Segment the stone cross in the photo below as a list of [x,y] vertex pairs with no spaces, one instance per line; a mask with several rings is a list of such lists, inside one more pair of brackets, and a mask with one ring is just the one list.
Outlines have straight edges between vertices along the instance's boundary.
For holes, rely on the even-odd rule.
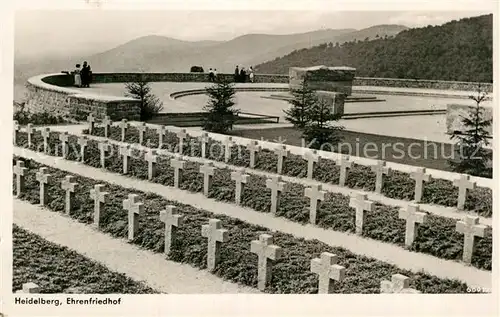
[[353,163],[354,162],[349,160],[349,156],[347,155],[339,155],[338,160],[337,158],[336,163],[340,168],[339,186],[345,186],[345,181],[346,183],[348,169],[352,168]]
[[417,229],[416,224],[421,224],[427,222],[427,215],[425,212],[421,212],[419,206],[415,204],[409,204],[406,210],[401,208],[399,211],[399,219],[403,219],[406,220],[405,246],[409,247],[411,246],[417,234]]
[[467,190],[468,189],[475,189],[477,183],[470,181],[470,176],[468,175],[462,174],[459,179],[457,179],[453,181],[453,185],[459,188],[458,202],[457,207],[459,210],[463,210],[465,205]]
[[179,140],[179,149],[178,153],[181,154],[183,154],[184,143],[184,139],[186,139],[187,135],[186,130],[184,129],[182,129],[176,134]]
[[119,151],[120,155],[122,155],[123,165],[123,174],[127,174],[130,168],[130,158],[132,155],[132,149],[129,144],[125,146],[120,146]]
[[137,127],[137,128],[139,135],[139,144],[142,145],[144,140],[144,135],[147,128],[147,127],[145,122],[141,122]]
[[50,174],[48,174],[48,169],[47,167],[43,167],[39,169],[39,170],[36,174],[36,179],[40,184],[40,189],[39,193],[40,197],[40,205],[43,206],[48,202],[48,192],[45,187],[46,183],[48,186],[49,182],[51,182],[52,178]]
[[252,140],[247,146],[247,148],[250,154],[250,168],[254,168],[255,166],[256,157],[256,153],[260,151],[261,149],[262,148],[258,145],[258,141]]
[[148,162],[148,180],[152,180],[154,176],[155,178],[156,172],[156,168],[157,158],[158,156],[156,150],[150,149],[148,149],[145,153],[144,159]]
[[381,281],[380,286],[380,293],[385,294],[401,293],[405,294],[416,294],[421,293],[416,290],[408,287],[410,282],[409,278],[401,274],[393,274],[390,281],[385,280]]
[[282,248],[273,244],[273,236],[266,234],[262,234],[259,236],[259,240],[255,240],[251,241],[251,252],[257,254],[258,258],[258,289],[262,291],[265,289],[267,284],[271,281],[273,261],[280,259],[283,255]]
[[[184,168],[186,162],[181,160],[180,158],[173,158],[169,161],[171,166],[174,170],[174,185],[175,189],[180,187],[180,183],[182,176],[182,171]],[[208,190],[207,192],[206,196],[207,194],[208,196]],[[201,172],[201,167],[200,170]]]
[[36,130],[30,122],[26,127],[26,131],[28,140],[28,147],[31,148],[32,144],[32,137]]
[[103,123],[104,127],[104,132],[105,138],[108,138],[109,136],[110,131],[112,124],[112,122],[109,116],[106,116],[102,123]]
[[15,145],[17,144],[18,134],[20,130],[20,126],[17,120],[15,120],[13,124],[13,144]]
[[59,139],[61,142],[62,157],[65,158],[67,158],[68,154],[68,149],[69,135],[67,131],[66,131],[59,134]]
[[127,120],[128,119],[122,119],[122,120],[119,125],[119,126],[121,129],[121,142],[125,142],[125,138],[127,129],[129,128],[129,124]]
[[457,221],[456,226],[456,231],[460,233],[464,234],[463,260],[464,263],[470,264],[475,247],[475,236],[481,237],[485,237],[486,226],[479,224],[479,218],[475,216],[471,216],[467,215],[463,221]]
[[355,220],[356,232],[357,235],[362,235],[363,230],[363,226],[366,219],[365,211],[373,211],[374,202],[367,200],[367,195],[363,194],[356,193],[350,199],[350,203],[348,207],[355,208],[356,212]]
[[266,187],[271,190],[271,207],[270,211],[273,215],[276,214],[277,210],[277,206],[279,205],[279,201],[281,192],[284,190],[285,183],[281,181],[281,177],[277,176],[272,176],[266,180]]
[[414,198],[415,202],[420,202],[422,197],[423,189],[423,182],[429,182],[431,179],[431,175],[427,174],[426,173],[426,169],[424,168],[417,168],[416,170],[410,173],[410,177],[415,180],[415,194]]
[[224,156],[225,163],[228,163],[231,157],[231,150],[235,143],[234,142],[232,139],[232,137],[226,137],[228,138],[224,139],[223,144],[225,149]]
[[41,134],[44,140],[44,153],[47,154],[48,154],[48,140],[50,136],[50,128],[46,128],[48,127],[42,129]]
[[279,145],[274,151],[274,152],[278,157],[277,169],[277,173],[280,174],[282,173],[283,163],[284,158],[288,156],[289,152],[284,145]]
[[214,164],[210,162],[200,166],[200,173],[204,174],[204,195],[208,197],[209,191],[210,186],[211,188],[212,178],[213,174],[214,176],[215,167],[212,165]]
[[318,284],[318,294],[329,294],[333,293],[334,280],[340,282],[344,281],[345,275],[345,267],[338,265],[338,259],[337,255],[327,252],[323,252],[320,257],[311,260],[310,272],[318,274],[319,283]]
[[204,132],[199,138],[199,140],[201,144],[201,156],[202,158],[206,158],[207,154],[207,145],[209,142],[210,138],[208,135],[208,133]]
[[310,198],[309,217],[309,222],[312,224],[316,224],[316,220],[317,208],[318,201],[323,201],[325,198],[326,191],[323,191],[321,185],[312,185],[311,187],[307,188],[306,187],[304,191],[306,197]]
[[231,179],[236,182],[235,183],[235,201],[236,205],[240,205],[242,192],[244,188],[244,184],[246,184],[248,179],[251,175],[246,174],[244,169],[242,169],[237,171],[231,172]]
[[94,201],[94,225],[97,229],[98,228],[102,217],[101,208],[104,208],[104,206],[108,192],[104,192],[104,188],[105,186],[101,184],[98,184],[93,186],[95,188],[90,190],[90,196]]
[[72,201],[74,197],[75,186],[79,185],[75,182],[76,178],[74,176],[68,175],[61,181],[61,188],[66,191],[65,192],[65,211],[66,215],[70,215],[70,213],[72,209]]
[[172,205],[168,205],[165,210],[160,211],[160,219],[165,225],[165,243],[164,252],[167,256],[170,252],[172,242],[175,238],[176,234],[176,228],[182,225],[183,217],[176,213],[176,207]]
[[386,162],[384,161],[379,160],[376,165],[372,165],[371,168],[372,172],[376,172],[376,177],[375,192],[377,193],[381,193],[382,188],[383,184],[383,174],[388,175],[391,173],[391,169],[387,167],[386,166]]
[[104,142],[98,144],[98,145],[100,152],[100,156],[101,168],[105,168],[106,151],[107,152],[109,152],[111,148],[110,143],[109,145],[108,141],[104,141]]
[[14,174],[16,174],[16,197],[19,197],[24,190],[25,186],[25,171],[29,170],[25,166],[25,162],[20,160],[17,160],[16,164],[13,169],[14,170]]
[[40,287],[36,284],[32,282],[28,282],[30,283],[25,283],[22,285],[22,289],[17,291],[16,293],[23,294],[21,293],[30,294],[36,294],[40,293]]
[[221,224],[220,220],[216,219],[209,219],[209,225],[202,225],[202,237],[208,238],[207,261],[207,267],[210,271],[214,270],[220,259],[220,243],[229,241],[229,234],[228,230],[221,228]]
[[133,240],[138,231],[139,225],[139,214],[143,213],[144,207],[143,203],[139,202],[139,197],[135,194],[129,194],[127,199],[123,201],[123,209],[128,210],[128,239],[129,241]]
[[303,155],[303,159],[307,161],[307,178],[309,179],[313,179],[313,177],[314,163],[318,163],[320,158],[320,156],[318,155],[316,150],[308,150],[310,151],[305,151],[305,153]]
[[158,148],[161,148],[163,143],[163,138],[165,134],[166,130],[165,131],[165,126],[161,125],[156,128],[158,135],[159,140],[158,143]]
[[95,119],[95,118],[92,113],[89,113],[89,114],[87,118],[87,122],[89,123],[89,127],[88,129],[89,131],[89,135],[92,135],[94,131]]
[[77,142],[80,147],[80,158],[81,162],[84,162],[85,160],[85,149],[88,144],[88,139],[86,136],[83,136],[79,137]]

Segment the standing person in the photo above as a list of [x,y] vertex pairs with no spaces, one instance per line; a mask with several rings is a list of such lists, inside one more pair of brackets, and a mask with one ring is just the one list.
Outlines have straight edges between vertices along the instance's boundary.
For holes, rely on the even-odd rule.
[[250,82],[253,83],[254,83],[254,71],[252,66],[250,66],[249,70],[249,74]]
[[88,79],[87,86],[88,88],[91,82],[92,84],[92,71],[89,63],[88,66]]
[[88,80],[89,74],[89,69],[87,63],[87,61],[84,61],[83,64],[81,71],[81,81],[82,87],[88,87],[88,83],[89,79]]
[[82,84],[80,70],[80,64],[76,64],[75,69],[73,73],[74,77],[74,85],[77,87],[81,87]]
[[214,69],[213,76],[214,74],[214,80],[217,81],[218,81],[217,74],[217,69]]
[[240,79],[243,84],[246,80],[246,72],[244,67],[242,67],[240,73]]
[[213,82],[214,80],[214,73],[211,67],[209,70],[209,76],[208,74],[209,80],[209,81]]
[[240,74],[239,68],[240,67],[236,66],[234,76],[234,82],[239,82],[239,78]]

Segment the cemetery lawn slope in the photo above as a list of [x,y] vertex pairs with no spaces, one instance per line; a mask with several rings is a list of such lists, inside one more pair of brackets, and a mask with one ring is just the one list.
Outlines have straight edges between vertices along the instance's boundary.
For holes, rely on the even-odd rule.
[[41,293],[65,293],[88,294],[153,294],[158,292],[140,282],[136,282],[122,274],[111,271],[104,266],[74,251],[45,240],[41,237],[21,228],[14,224],[13,229],[13,291],[21,289],[24,283],[32,282],[38,285]]

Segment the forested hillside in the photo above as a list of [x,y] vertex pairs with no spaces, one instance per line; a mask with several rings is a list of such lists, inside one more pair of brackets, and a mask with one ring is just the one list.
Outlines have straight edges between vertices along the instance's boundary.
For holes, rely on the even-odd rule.
[[357,68],[356,75],[362,77],[373,77],[469,81],[492,82],[493,55],[493,15],[485,15],[451,22],[438,26],[431,26],[405,30],[393,37],[366,39],[362,41],[352,41],[341,44],[337,43],[326,43],[307,49],[296,50],[285,56],[256,66],[256,71],[260,73],[288,73],[289,67],[322,65],[333,66],[349,66]]

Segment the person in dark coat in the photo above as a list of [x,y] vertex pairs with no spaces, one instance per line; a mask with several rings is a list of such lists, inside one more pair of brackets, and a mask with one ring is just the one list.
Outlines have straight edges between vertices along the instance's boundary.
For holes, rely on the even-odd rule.
[[236,66],[234,76],[234,82],[239,82],[239,78],[240,74],[239,68],[240,67]]
[[90,73],[89,75],[90,70],[89,65],[88,67],[87,61],[84,61],[81,71],[82,88],[83,87],[89,87],[89,81]]
[[240,73],[240,82],[243,83],[246,81],[246,72],[244,68],[245,67],[242,67]]

